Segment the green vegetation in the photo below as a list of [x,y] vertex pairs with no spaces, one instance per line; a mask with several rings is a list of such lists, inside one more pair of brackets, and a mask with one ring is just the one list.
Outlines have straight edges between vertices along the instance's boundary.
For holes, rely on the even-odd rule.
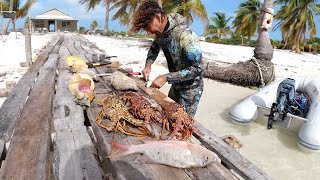
[[236,12],[237,16],[236,14],[235,20],[232,22],[234,29],[234,34],[237,36],[244,36],[248,38],[250,44],[251,39],[257,32],[259,21],[260,11],[262,4],[259,0],[247,0],[247,1],[240,4],[239,8]]
[[274,4],[281,5],[280,9],[274,18],[280,21],[277,25],[276,23],[275,29],[281,29],[282,35],[283,40],[285,43],[284,47],[289,46],[287,47],[297,52],[301,52],[301,47],[305,47],[304,43],[307,31],[309,36],[311,40],[316,34],[316,29],[314,17],[315,15],[319,15],[320,11],[320,4],[315,4],[318,2],[315,0],[276,0]]
[[[27,16],[28,12],[32,6],[36,1],[37,0],[29,0],[23,1],[24,3],[25,4],[21,5],[21,1],[19,0],[3,0],[2,3],[2,10],[5,11],[16,11],[15,16],[16,17],[11,20],[12,22],[13,31],[16,31],[16,20],[20,18],[23,18]],[[9,23],[7,23],[3,28],[3,32],[7,32],[9,25]]]
[[229,20],[230,22],[231,17],[227,19],[225,13],[219,12],[214,13],[215,17],[210,18],[214,23],[214,25],[208,25],[205,30],[205,35],[213,35],[213,36],[218,38],[218,41],[220,41],[222,36],[226,37],[232,33],[231,29],[228,25]]
[[[207,42],[229,44],[235,45],[254,46],[257,40],[251,40],[257,37],[258,29],[262,6],[262,0],[249,0],[241,1],[237,10],[235,11],[236,17],[232,18],[221,12],[215,12],[211,18],[207,16],[206,8],[200,0],[157,0],[162,7],[165,13],[171,13],[175,12],[184,16],[190,24],[193,22],[195,17],[201,18],[205,26],[204,33]],[[271,40],[273,47],[280,49],[289,49],[298,52],[302,51],[316,53],[320,52],[319,39],[315,37],[316,33],[315,16],[320,15],[320,4],[315,0],[275,0],[274,5],[279,6],[280,10],[274,14],[274,18],[278,20],[273,30],[279,29],[282,34],[282,41]],[[127,26],[127,32],[122,32],[110,31],[105,28],[103,33],[96,29],[95,33],[111,36],[129,36],[148,37],[144,34],[130,34],[129,29],[135,11],[141,2],[140,0],[80,0],[79,2],[86,5],[88,10],[93,10],[99,4],[103,3],[106,7],[106,24],[108,23],[109,11],[115,9],[117,13],[111,18],[114,20],[119,20],[120,24]],[[79,33],[86,33],[86,30],[82,29]],[[210,19],[213,24],[210,24],[209,19]]]
[[[225,13],[219,12],[215,12],[212,17],[208,17],[206,9],[201,0],[157,0],[162,6],[165,13],[171,13],[175,12],[180,14],[185,17],[189,23],[192,23],[196,17],[200,19],[205,26],[203,35],[208,42],[249,46],[254,46],[255,42],[254,38],[257,37],[257,30],[259,23],[259,17],[261,16],[262,0],[249,0],[241,1],[236,11],[235,18],[227,17]],[[289,49],[298,52],[302,51],[307,52],[316,53],[320,52],[319,39],[315,37],[317,32],[316,25],[315,17],[320,14],[320,5],[317,0],[274,0],[274,6],[279,6],[279,11],[274,13],[274,17],[277,21],[273,25],[275,30],[281,30],[282,41],[277,41],[271,40],[273,47],[280,49]],[[88,11],[94,11],[96,6],[101,5],[105,6],[106,13],[103,31],[99,29],[97,21],[93,21],[88,28],[80,27],[79,32],[84,34],[88,33],[105,35],[110,36],[116,36],[114,35],[125,36],[152,37],[144,34],[132,34],[129,32],[131,21],[135,11],[141,2],[141,0],[79,0],[79,3],[86,6]],[[16,11],[16,19],[26,17],[30,9],[37,0],[3,0],[2,9],[5,11],[11,10]],[[117,10],[111,20],[119,20],[120,24],[128,27],[126,32],[118,32],[108,29],[109,15],[109,10]],[[9,20],[3,28],[3,32],[7,32],[10,22]],[[12,18],[13,31],[16,31],[16,21]],[[27,17],[24,24],[24,28],[28,27]]]

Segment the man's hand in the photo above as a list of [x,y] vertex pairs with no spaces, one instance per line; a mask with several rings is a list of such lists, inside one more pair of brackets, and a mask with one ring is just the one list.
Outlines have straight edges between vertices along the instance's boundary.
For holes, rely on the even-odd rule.
[[151,71],[151,64],[146,63],[144,69],[142,71],[143,76],[145,80],[148,80],[149,75]]
[[167,75],[161,75],[157,77],[152,83],[151,87],[157,88],[161,88],[167,81]]

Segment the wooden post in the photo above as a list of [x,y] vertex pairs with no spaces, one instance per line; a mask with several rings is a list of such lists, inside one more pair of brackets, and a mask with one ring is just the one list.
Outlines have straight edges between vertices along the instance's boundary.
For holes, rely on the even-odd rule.
[[29,66],[27,66],[29,70],[29,68],[32,64],[32,55],[31,40],[31,36],[30,32],[28,28],[26,28],[25,31],[25,49],[26,57],[26,61],[28,65]]

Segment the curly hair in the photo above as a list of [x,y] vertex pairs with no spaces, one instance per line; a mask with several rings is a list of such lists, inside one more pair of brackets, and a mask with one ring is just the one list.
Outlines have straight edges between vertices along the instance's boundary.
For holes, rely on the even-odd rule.
[[159,5],[157,1],[153,0],[147,0],[143,1],[135,13],[131,30],[133,32],[137,32],[141,30],[142,29],[146,29],[152,22],[156,14],[160,13],[162,16],[163,17],[164,17],[164,13],[162,9]]

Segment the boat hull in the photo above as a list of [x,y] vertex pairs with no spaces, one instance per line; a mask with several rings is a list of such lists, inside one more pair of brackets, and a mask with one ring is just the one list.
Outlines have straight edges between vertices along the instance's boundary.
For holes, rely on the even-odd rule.
[[[307,95],[311,103],[310,104],[309,110],[307,115],[304,119],[305,121],[300,128],[298,132],[298,136],[297,141],[298,145],[303,151],[312,152],[316,151],[320,151],[320,104],[319,106],[320,99],[319,90],[320,92],[320,87],[319,83],[310,78],[303,76],[299,76],[297,77],[289,77],[295,80],[295,87],[296,91],[303,92]],[[268,85],[259,91],[249,96],[231,108],[229,114],[233,123],[244,125],[247,125],[256,120],[258,116],[258,107],[272,108],[272,103],[276,102],[277,91],[279,84],[285,79],[280,79]]]

